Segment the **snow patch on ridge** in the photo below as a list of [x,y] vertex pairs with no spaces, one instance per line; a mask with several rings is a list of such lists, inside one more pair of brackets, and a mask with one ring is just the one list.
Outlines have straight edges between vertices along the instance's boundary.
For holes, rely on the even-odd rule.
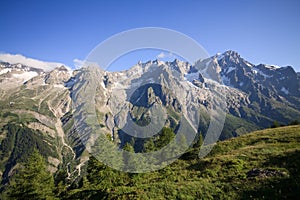
[[6,68],[0,71],[0,75],[3,74],[8,73],[6,72],[11,72],[12,69],[10,68]]
[[232,71],[236,69],[235,67],[230,67],[226,69],[226,73],[230,73]]
[[279,69],[280,67],[281,66],[273,65],[266,64],[265,67],[269,69]]
[[199,75],[199,72],[195,72],[197,73],[193,73],[185,74],[185,79],[191,82],[192,81],[196,79],[198,79]]
[[289,94],[289,92],[284,86],[283,88],[282,86],[281,91],[287,95]]
[[226,76],[222,76],[221,79],[223,84],[230,87],[233,87],[230,82],[230,79]]
[[272,76],[266,74],[261,71],[261,70],[254,67],[252,70],[252,71],[254,74],[258,74],[262,76],[266,79],[267,78],[271,78]]
[[28,71],[30,72],[26,72],[19,74],[13,74],[13,78],[14,77],[18,79],[21,79],[25,82],[29,80],[38,75],[38,73],[36,72]]
[[[5,62],[7,62],[11,64],[21,64],[35,68],[39,69],[43,69],[45,71],[50,71],[54,69],[63,65],[65,66],[65,65],[61,63],[51,62],[46,62],[30,58],[28,58],[22,55],[18,54],[15,55],[11,54],[0,54],[0,61]],[[69,70],[71,70],[70,67],[65,67]]]
[[224,54],[217,53],[217,59],[218,61],[224,58]]

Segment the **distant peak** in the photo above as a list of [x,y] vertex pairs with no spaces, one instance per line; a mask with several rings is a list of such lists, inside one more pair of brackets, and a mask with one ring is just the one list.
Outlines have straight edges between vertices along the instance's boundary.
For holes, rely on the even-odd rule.
[[230,50],[225,51],[223,54],[226,55],[236,57],[240,57],[240,56],[236,51]]
[[294,67],[289,66],[285,66],[280,68],[279,69],[279,70],[284,71],[291,72],[292,73],[296,73],[294,69],[292,68]]
[[178,65],[180,61],[177,59],[175,59],[171,62],[166,62],[172,65]]
[[48,62],[37,60],[38,59],[29,58],[19,54],[13,54],[3,53],[5,54],[0,54],[0,61],[12,64],[21,64],[30,67],[38,69],[41,69],[45,71],[50,71],[64,64],[53,62]]
[[64,65],[60,65],[62,66],[56,68],[57,70],[62,71],[67,71],[65,72],[69,71]]

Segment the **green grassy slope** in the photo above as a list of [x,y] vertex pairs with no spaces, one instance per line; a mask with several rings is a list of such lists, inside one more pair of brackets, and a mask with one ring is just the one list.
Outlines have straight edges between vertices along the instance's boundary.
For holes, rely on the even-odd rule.
[[79,188],[68,191],[63,197],[67,199],[99,199],[101,197],[107,199],[297,199],[300,194],[300,126],[289,126],[273,129],[269,129],[258,131],[218,143],[207,157],[199,159],[197,155],[200,149],[192,149],[178,160],[164,169],[150,173],[142,174],[128,174],[114,171],[110,169],[109,176],[115,176],[119,179],[115,185],[112,185],[104,190],[102,185],[89,182],[89,179],[84,179],[83,185]]

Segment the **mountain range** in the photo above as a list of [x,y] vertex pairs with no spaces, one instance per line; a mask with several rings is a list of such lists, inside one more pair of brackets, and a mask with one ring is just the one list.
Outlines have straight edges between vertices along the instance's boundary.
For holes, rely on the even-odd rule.
[[[81,175],[89,156],[83,141],[87,132],[86,126],[76,126],[76,122],[81,122],[85,120],[85,103],[91,101],[100,128],[100,132],[111,137],[113,141],[121,147],[132,140],[133,136],[126,134],[120,127],[126,126],[122,123],[130,117],[139,125],[145,126],[151,122],[151,118],[154,114],[149,108],[159,106],[166,110],[166,119],[163,125],[176,131],[181,124],[180,118],[183,113],[187,115],[189,122],[197,127],[197,133],[205,136],[210,122],[210,110],[216,103],[225,100],[226,104],[225,108],[226,113],[225,124],[219,139],[224,140],[242,135],[252,131],[269,127],[275,123],[286,124],[296,120],[300,120],[300,75],[290,66],[281,67],[263,64],[255,65],[242,58],[236,51],[227,51],[222,54],[217,54],[209,58],[200,60],[192,65],[187,62],[176,60],[172,62],[165,62],[157,60],[144,63],[139,63],[127,70],[119,72],[108,72],[99,68],[85,67],[75,70],[62,65],[51,70],[21,63],[0,62],[0,154],[0,170],[2,178],[2,183],[6,183],[16,167],[29,156],[32,149],[36,147],[47,160],[49,170],[53,173],[63,169],[67,171],[67,178],[71,180]],[[211,96],[210,91],[215,88],[220,88],[221,92],[225,94],[225,99],[215,96]],[[136,141],[134,148],[136,152],[141,152],[141,145]],[[89,87],[91,83],[93,79],[93,87]]]

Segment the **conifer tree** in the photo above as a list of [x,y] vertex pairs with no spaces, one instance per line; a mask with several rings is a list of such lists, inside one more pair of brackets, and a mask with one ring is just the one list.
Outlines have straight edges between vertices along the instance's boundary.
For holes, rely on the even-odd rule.
[[89,158],[87,171],[88,173],[87,178],[90,185],[97,188],[105,189],[113,187],[115,184],[117,177],[114,173],[114,170],[97,160],[95,157],[92,156]]
[[[125,151],[123,156],[125,168],[123,169],[126,171],[132,171],[136,170],[137,165],[139,164],[137,160],[136,161],[136,157],[131,154],[127,154]],[[126,143],[123,148],[123,150],[128,152],[130,153],[134,153],[134,149],[132,145],[130,143]]]
[[155,146],[154,140],[152,137],[148,139],[144,142],[143,146],[143,150],[144,152],[148,152],[155,151],[156,147]]
[[162,148],[167,145],[173,140],[175,136],[174,132],[170,128],[164,127],[162,130],[162,132],[159,137],[159,138],[156,143],[157,143],[157,146],[159,149]]
[[43,200],[47,200],[56,199],[53,192],[54,188],[54,181],[53,177],[50,172],[47,171],[46,167],[46,163],[44,159],[37,150],[34,150],[32,154],[23,165],[19,167],[18,172],[13,176],[9,186],[6,193],[8,199],[23,199],[38,200],[42,199]]
[[123,162],[121,153],[116,152],[115,148],[118,147],[111,141],[111,137],[104,135],[100,135],[97,139],[96,143],[93,147],[93,153],[88,162],[87,173],[88,173],[86,182],[93,187],[100,189],[104,191],[110,188],[112,188],[118,185],[122,182],[122,178],[120,176],[120,172],[109,166],[119,167],[122,168]]
[[202,146],[203,142],[203,136],[201,132],[200,132],[198,136],[196,141],[193,146],[195,148],[200,148]]

